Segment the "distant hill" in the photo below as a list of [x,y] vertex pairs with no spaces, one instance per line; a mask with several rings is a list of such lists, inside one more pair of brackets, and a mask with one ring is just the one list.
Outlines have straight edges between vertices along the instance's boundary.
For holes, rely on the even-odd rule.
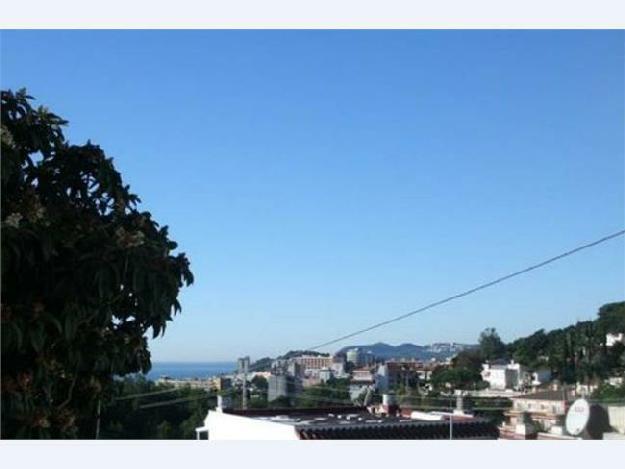
[[307,356],[326,357],[330,355],[327,353],[323,353],[315,351],[307,350],[292,350],[283,355],[278,357],[280,359],[288,359],[297,357],[302,356]]
[[259,359],[254,362],[250,364],[249,371],[254,372],[266,371],[270,371],[273,360],[271,357],[266,357]]
[[412,358],[420,360],[429,360],[433,358],[443,360],[451,357],[463,350],[468,348],[475,347],[475,345],[452,343],[436,343],[428,345],[418,345],[406,343],[396,346],[380,342],[370,345],[356,345],[343,347],[336,353],[343,353],[352,348],[359,348],[365,353],[370,352],[377,358],[383,359],[400,358]]
[[[370,352],[377,358],[383,359],[400,358],[412,358],[420,360],[429,360],[433,358],[444,360],[467,348],[475,347],[475,345],[460,344],[454,343],[436,343],[429,345],[416,345],[407,343],[395,346],[383,343],[377,343],[370,345],[357,345],[344,347],[337,352],[337,354],[344,354],[347,350],[357,347],[365,352]],[[269,357],[265,357],[258,360],[250,365],[250,371],[270,371],[273,359]],[[329,354],[315,351],[301,350],[295,350],[278,357],[280,359],[288,359],[304,355],[321,356],[329,356]]]

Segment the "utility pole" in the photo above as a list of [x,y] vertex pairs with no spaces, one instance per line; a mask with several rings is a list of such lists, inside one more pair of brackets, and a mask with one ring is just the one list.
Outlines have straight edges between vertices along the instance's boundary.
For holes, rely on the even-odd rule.
[[449,423],[449,430],[450,440],[454,439],[453,438],[453,410],[451,400],[450,398],[450,404]]
[[101,410],[101,398],[98,399],[97,410],[96,428],[95,435],[95,440],[99,439],[100,430]]
[[247,377],[249,366],[250,361],[249,356],[245,356],[247,357],[239,358],[238,363],[239,373],[243,373],[242,390],[242,409],[247,409]]

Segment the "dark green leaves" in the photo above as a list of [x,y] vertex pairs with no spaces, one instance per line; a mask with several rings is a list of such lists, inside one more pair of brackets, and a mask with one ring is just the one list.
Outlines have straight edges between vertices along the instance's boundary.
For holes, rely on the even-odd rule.
[[[61,129],[67,123],[44,107],[33,109],[26,91],[1,93],[1,170],[2,196],[0,200],[2,217],[2,436],[9,438],[19,435],[57,437],[68,437],[89,433],[96,402],[115,377],[150,368],[150,357],[146,336],[150,327],[155,336],[162,334],[173,313],[181,311],[177,298],[181,287],[194,281],[185,255],[171,253],[178,246],[147,212],[136,209],[140,200],[123,181],[113,162],[100,147],[89,142],[84,145],[69,145]],[[12,392],[3,392],[6,384]]]
[[28,334],[31,346],[36,352],[40,352],[43,347],[45,339],[45,332],[43,324],[41,322],[37,322],[29,326]]

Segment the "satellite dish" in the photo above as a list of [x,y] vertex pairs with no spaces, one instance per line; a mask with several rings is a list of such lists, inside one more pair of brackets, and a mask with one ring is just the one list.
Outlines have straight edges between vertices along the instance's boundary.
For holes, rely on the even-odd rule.
[[572,405],[569,410],[566,417],[565,426],[568,433],[574,436],[578,436],[585,430],[590,418],[591,411],[589,403],[586,399],[577,399]]

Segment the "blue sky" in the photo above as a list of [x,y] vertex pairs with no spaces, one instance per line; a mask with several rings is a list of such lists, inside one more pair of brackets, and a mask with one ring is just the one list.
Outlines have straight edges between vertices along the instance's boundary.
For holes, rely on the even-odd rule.
[[[190,257],[197,282],[181,294],[183,312],[152,346],[154,360],[228,360],[247,353],[256,358],[312,345],[408,311],[622,228],[625,224],[625,157],[624,32],[618,31],[6,31],[1,33],[1,88],[25,87],[42,103],[71,122],[66,134],[76,144],[91,138],[113,156],[126,181]],[[531,274],[364,335],[349,343],[461,341],[474,343],[481,329],[495,326],[505,340],[593,317],[601,304],[625,298],[624,247],[622,237]]]

